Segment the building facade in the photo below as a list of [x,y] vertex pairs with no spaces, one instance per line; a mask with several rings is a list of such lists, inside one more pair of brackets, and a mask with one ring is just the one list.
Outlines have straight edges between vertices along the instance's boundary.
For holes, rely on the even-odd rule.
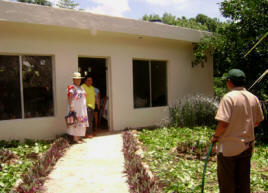
[[95,14],[79,11],[62,9],[19,3],[0,1],[0,80],[2,97],[0,97],[0,139],[51,138],[65,132],[65,124],[64,117],[67,112],[67,97],[66,93],[67,85],[72,82],[72,74],[76,71],[81,71],[83,75],[96,72],[94,80],[104,95],[109,97],[108,108],[108,120],[109,130],[121,130],[127,127],[143,127],[157,125],[168,116],[168,105],[174,104],[177,98],[196,93],[202,93],[209,96],[213,96],[213,66],[212,57],[208,57],[207,61],[203,66],[199,65],[192,67],[193,55],[193,44],[199,41],[206,32],[161,24]]

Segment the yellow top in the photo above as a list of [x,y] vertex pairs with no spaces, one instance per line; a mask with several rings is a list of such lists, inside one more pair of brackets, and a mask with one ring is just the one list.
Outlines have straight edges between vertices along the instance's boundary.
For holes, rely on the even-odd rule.
[[87,106],[91,108],[91,109],[95,109],[95,94],[94,87],[92,86],[88,86],[84,83],[83,85],[82,83],[82,88],[85,90],[86,94],[86,100]]

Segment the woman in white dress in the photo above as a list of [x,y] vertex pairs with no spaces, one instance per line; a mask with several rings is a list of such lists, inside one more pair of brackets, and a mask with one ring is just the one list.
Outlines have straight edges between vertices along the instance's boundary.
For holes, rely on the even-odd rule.
[[80,137],[85,136],[86,131],[86,127],[88,127],[87,107],[86,102],[86,93],[84,89],[80,86],[82,77],[80,73],[78,72],[74,72],[73,77],[73,84],[68,86],[68,112],[75,112],[77,120],[76,123],[67,127],[67,132],[68,134],[73,136],[73,139],[76,144],[79,141]]

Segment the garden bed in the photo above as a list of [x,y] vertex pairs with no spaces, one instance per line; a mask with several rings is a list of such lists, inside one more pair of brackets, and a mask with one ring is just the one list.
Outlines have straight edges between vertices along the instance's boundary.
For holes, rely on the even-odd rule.
[[[201,190],[202,175],[205,157],[209,146],[209,141],[214,131],[211,129],[204,127],[197,127],[192,129],[186,128],[164,128],[153,130],[145,130],[138,132],[138,138],[143,149],[144,153],[140,161],[149,165],[149,170],[156,181],[155,183],[160,185],[162,188],[162,192],[193,193],[200,192]],[[255,152],[252,158],[251,177],[251,182],[252,192],[261,192],[268,191],[267,179],[268,177],[268,149],[267,145],[259,145],[261,144],[255,146]],[[206,176],[205,192],[218,192],[218,186],[216,172],[216,157],[214,154],[208,164]],[[140,173],[138,169],[136,173]]]
[[64,149],[70,145],[67,140],[63,138],[59,138],[53,142],[54,141],[39,141],[25,140],[23,144],[18,141],[9,141],[11,142],[1,141],[0,144],[1,149],[0,152],[0,193],[13,192],[28,193],[32,192],[36,192],[41,185],[44,180],[44,177],[48,174],[52,167],[56,162],[63,154]]
[[158,182],[155,178],[155,177],[149,169],[149,167],[146,163],[142,161],[143,157],[144,157],[143,152],[141,145],[143,145],[138,141],[137,132],[134,130],[130,131],[125,131],[123,134],[123,152],[125,160],[125,173],[127,174],[129,187],[130,187],[130,193],[142,192],[143,193],[156,193],[161,192],[160,184]]

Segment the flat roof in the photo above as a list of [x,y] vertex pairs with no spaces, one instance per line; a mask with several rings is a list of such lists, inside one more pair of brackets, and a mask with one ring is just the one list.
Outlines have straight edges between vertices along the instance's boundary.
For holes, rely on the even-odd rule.
[[181,27],[164,24],[131,19],[104,15],[91,13],[86,11],[82,11],[67,9],[57,8],[26,3],[3,1],[0,0],[0,21],[17,23],[38,24],[49,26],[55,26],[66,27],[89,30],[108,32],[122,33],[141,36],[145,36],[161,38],[168,39],[179,40],[191,42],[199,42],[201,37],[210,34],[209,32],[197,30]]

